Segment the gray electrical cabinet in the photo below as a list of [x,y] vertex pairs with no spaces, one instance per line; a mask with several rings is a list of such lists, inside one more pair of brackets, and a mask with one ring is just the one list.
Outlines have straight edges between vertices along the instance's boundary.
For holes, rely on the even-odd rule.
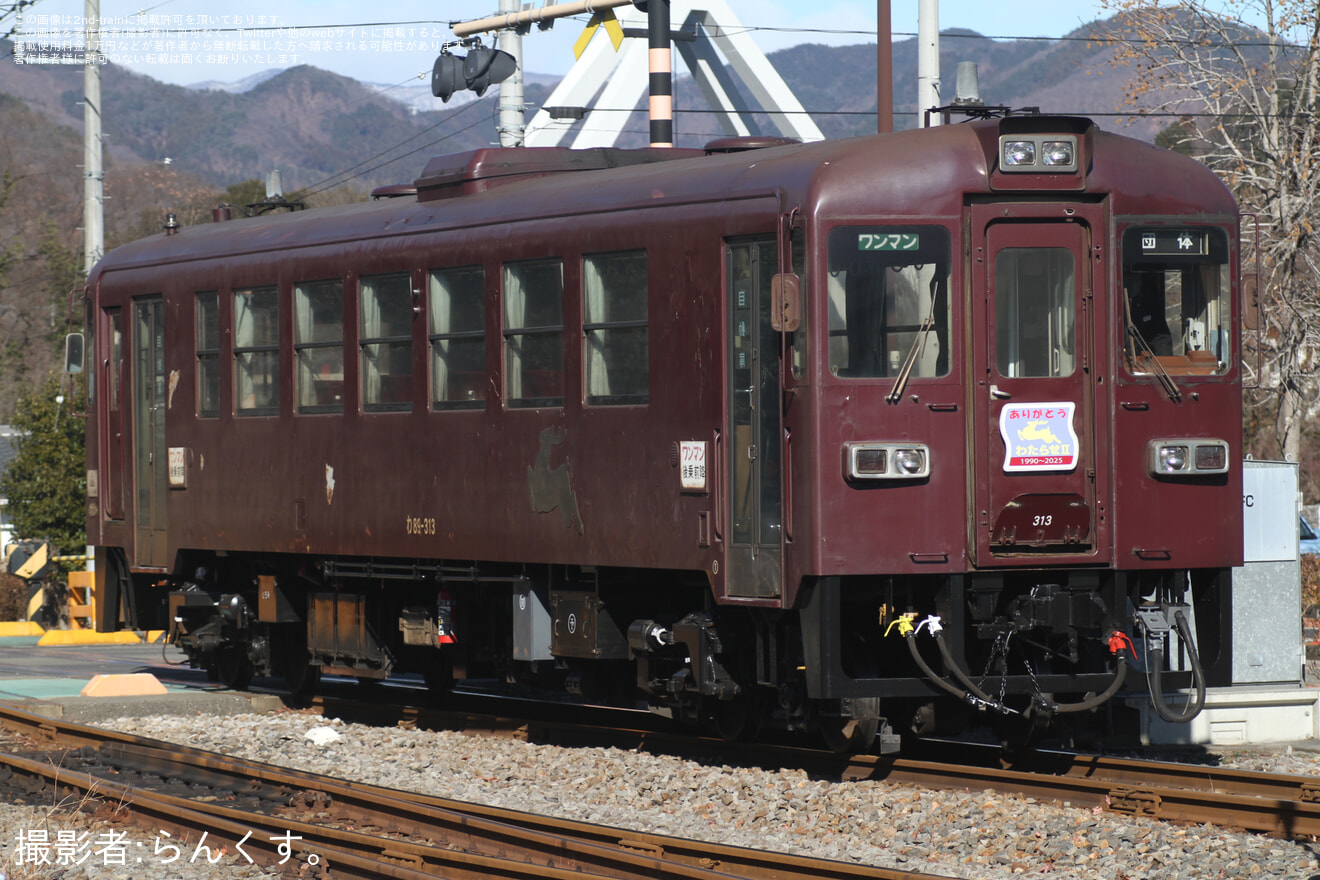
[[1233,570],[1232,587],[1233,652],[1232,673],[1233,684],[1292,683],[1301,681],[1303,663],[1298,508],[1298,464],[1288,462],[1247,461],[1243,462],[1244,566]]

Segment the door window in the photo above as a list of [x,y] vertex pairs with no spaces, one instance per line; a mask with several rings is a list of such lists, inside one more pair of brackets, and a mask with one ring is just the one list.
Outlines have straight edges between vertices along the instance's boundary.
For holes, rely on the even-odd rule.
[[1070,376],[1075,368],[1075,266],[1072,252],[1064,248],[1009,247],[998,251],[995,260],[995,307],[997,334],[997,366],[1000,375],[1009,378]]

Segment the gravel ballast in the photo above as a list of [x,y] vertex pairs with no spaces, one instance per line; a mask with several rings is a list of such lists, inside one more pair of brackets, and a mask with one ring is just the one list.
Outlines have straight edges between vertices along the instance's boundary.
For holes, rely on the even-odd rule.
[[[1079,809],[993,792],[944,792],[872,781],[841,783],[814,779],[801,770],[766,770],[706,765],[683,759],[612,748],[566,748],[453,732],[371,727],[293,713],[269,715],[153,717],[112,721],[104,726],[249,759],[391,787],[636,830],[964,878],[996,878],[1042,874],[1080,880],[1200,880],[1207,878],[1272,878],[1310,880],[1320,871],[1320,858],[1306,845],[1204,826],[1184,827],[1092,809]],[[20,829],[50,827],[50,837],[78,822],[65,815],[9,807],[0,812],[8,877],[94,877],[207,880],[262,876],[257,869],[198,864],[153,865],[153,835],[131,830],[146,857],[140,866],[102,866],[94,856],[78,867],[27,875],[12,861]],[[1309,775],[1320,769],[1320,755],[1302,751],[1257,749],[1226,755],[1223,762],[1249,769]]]

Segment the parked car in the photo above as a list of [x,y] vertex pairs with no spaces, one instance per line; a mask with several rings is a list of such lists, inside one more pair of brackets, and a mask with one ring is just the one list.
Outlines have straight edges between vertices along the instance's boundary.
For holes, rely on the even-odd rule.
[[1320,555],[1320,536],[1312,526],[1303,518],[1299,516],[1300,532],[1300,540],[1299,555]]

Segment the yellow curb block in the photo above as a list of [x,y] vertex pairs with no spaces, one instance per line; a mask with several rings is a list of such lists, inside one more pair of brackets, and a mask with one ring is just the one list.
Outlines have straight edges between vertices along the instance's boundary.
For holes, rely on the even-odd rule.
[[149,630],[145,632],[145,642],[154,644],[162,641],[167,634],[167,630]]
[[26,636],[41,635],[46,631],[38,624],[31,621],[27,621],[15,622],[7,621],[5,622],[0,622],[0,637],[15,636]]
[[51,630],[45,632],[38,642],[38,646],[101,645],[128,644],[139,644],[143,641],[136,633],[129,631],[124,631],[109,633],[100,633],[88,630]]
[[94,676],[81,691],[80,695],[86,697],[113,697],[155,695],[167,694],[167,690],[154,675],[147,673],[135,674],[103,674]]

